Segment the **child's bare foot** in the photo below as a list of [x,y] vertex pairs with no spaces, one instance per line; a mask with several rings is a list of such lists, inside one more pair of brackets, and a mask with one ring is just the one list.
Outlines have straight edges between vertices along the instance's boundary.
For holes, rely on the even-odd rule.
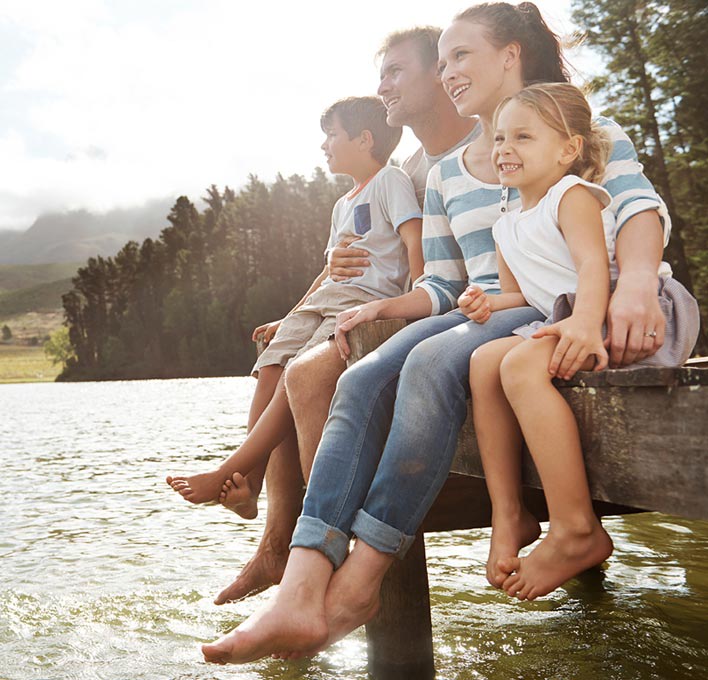
[[219,495],[219,502],[226,508],[234,512],[245,519],[253,519],[257,517],[258,513],[257,501],[260,490],[253,489],[248,478],[237,472],[233,474],[232,478],[225,481]]
[[486,568],[486,576],[489,583],[496,588],[501,588],[505,580],[509,577],[509,573],[500,569],[498,563],[505,558],[517,557],[520,549],[534,542],[539,536],[541,531],[540,524],[533,515],[524,508],[519,516],[513,518],[506,515],[499,519],[492,517],[492,530],[490,550]]
[[291,597],[278,592],[273,599],[234,630],[213,643],[202,645],[202,651],[206,661],[219,664],[232,663],[245,663],[273,654],[281,654],[284,649],[298,652],[316,648],[322,645],[327,638],[327,628],[323,610],[320,605],[313,604],[308,597]]
[[185,476],[168,476],[165,481],[186,500],[192,503],[198,504],[218,501],[225,479],[224,473],[217,469],[213,471],[187,477]]
[[612,540],[598,521],[588,532],[570,532],[566,530],[554,530],[552,526],[544,540],[525,558],[512,557],[501,559],[498,563],[498,569],[509,574],[501,586],[508,594],[522,600],[531,600],[549,593],[570,579],[582,572],[601,563],[611,555],[613,548]]
[[240,600],[263,591],[275,584],[280,583],[288,557],[288,544],[286,540],[281,548],[277,547],[274,542],[268,540],[264,537],[255,554],[244,567],[234,582],[225,588],[216,596],[214,603],[219,605]]

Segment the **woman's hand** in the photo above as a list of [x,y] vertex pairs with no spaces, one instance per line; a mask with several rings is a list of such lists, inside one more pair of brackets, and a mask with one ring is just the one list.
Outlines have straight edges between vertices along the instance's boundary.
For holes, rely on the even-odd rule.
[[608,333],[604,345],[610,349],[610,366],[614,368],[628,365],[652,355],[663,345],[665,330],[665,319],[658,302],[658,283],[656,275],[639,272],[626,272],[618,281],[616,289],[610,299],[607,318]]
[[340,356],[342,360],[346,361],[351,352],[346,336],[346,333],[362,323],[378,319],[379,301],[375,301],[357,306],[339,313],[336,318],[335,339]]
[[557,336],[559,340],[549,363],[548,371],[552,376],[570,380],[592,354],[596,360],[593,370],[598,371],[608,367],[608,354],[605,348],[600,328],[582,319],[572,316],[551,325],[542,327],[531,336],[535,338]]
[[353,243],[363,237],[352,235],[341,240],[329,252],[328,257],[329,275],[335,281],[343,281],[350,278],[363,275],[363,270],[359,267],[367,267],[371,265],[368,259],[369,252],[363,249],[348,247]]
[[283,319],[267,323],[259,326],[252,332],[252,341],[257,343],[259,335],[263,334],[263,344],[268,345],[273,336],[274,336]]
[[458,304],[461,311],[469,318],[477,323],[482,324],[486,322],[490,317],[492,312],[490,303],[487,294],[478,286],[472,285],[467,287],[458,299]]

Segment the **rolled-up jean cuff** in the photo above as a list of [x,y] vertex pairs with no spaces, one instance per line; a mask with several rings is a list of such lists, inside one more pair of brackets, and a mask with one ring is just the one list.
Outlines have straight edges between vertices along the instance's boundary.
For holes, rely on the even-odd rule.
[[415,536],[409,536],[377,519],[360,509],[357,513],[352,524],[352,532],[367,544],[380,552],[392,555],[399,559],[403,559],[408,550],[415,540]]
[[336,569],[343,563],[348,554],[350,537],[340,530],[327,524],[318,518],[301,515],[298,519],[292,538],[290,548],[298,547],[318,550],[328,558]]

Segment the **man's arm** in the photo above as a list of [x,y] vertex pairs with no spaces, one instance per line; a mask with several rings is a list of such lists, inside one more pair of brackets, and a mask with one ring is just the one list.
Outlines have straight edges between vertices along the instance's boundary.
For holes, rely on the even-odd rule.
[[424,268],[424,262],[422,248],[422,219],[418,218],[413,218],[405,222],[400,225],[398,231],[402,240],[406,247],[411,280],[416,280],[423,274]]
[[610,350],[610,367],[627,365],[652,355],[662,346],[664,340],[665,320],[658,303],[658,271],[663,251],[663,229],[656,210],[649,210],[633,215],[623,226],[617,237],[616,246],[616,257],[619,270],[619,278],[608,308],[608,343]]

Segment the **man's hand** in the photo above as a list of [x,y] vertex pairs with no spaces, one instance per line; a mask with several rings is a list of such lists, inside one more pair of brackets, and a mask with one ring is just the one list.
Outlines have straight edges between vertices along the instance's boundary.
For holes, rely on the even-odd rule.
[[338,242],[335,247],[330,250],[328,255],[329,275],[335,281],[342,281],[354,277],[363,275],[363,270],[359,269],[361,267],[367,267],[371,265],[368,259],[369,252],[360,248],[350,248],[349,246],[356,241],[362,238],[361,236],[349,236]]
[[281,319],[276,321],[267,323],[257,327],[252,334],[252,341],[257,342],[259,335],[263,334],[263,343],[267,346],[282,322]]
[[665,320],[658,301],[658,280],[656,275],[640,272],[626,272],[618,281],[616,289],[610,299],[607,319],[608,333],[604,345],[610,349],[610,366],[614,368],[628,365],[652,355],[664,344]]
[[473,285],[467,287],[458,299],[458,303],[460,310],[470,319],[480,324],[485,323],[490,317],[492,312],[490,303],[486,294],[479,286]]
[[346,361],[351,352],[346,336],[346,333],[362,323],[378,319],[378,301],[375,301],[354,307],[339,313],[336,318],[335,339],[342,360]]

